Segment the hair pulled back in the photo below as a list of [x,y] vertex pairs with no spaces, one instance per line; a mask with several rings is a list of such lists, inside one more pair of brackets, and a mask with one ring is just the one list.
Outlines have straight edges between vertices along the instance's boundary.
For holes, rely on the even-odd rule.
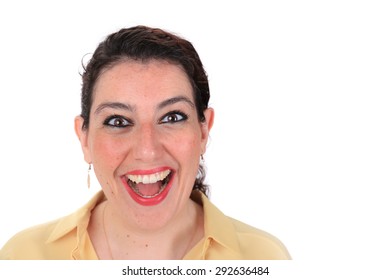
[[[204,111],[208,108],[208,104],[210,96],[208,78],[198,54],[192,44],[188,41],[174,34],[168,32],[161,29],[144,26],[136,26],[129,28],[125,28],[111,34],[103,41],[97,47],[90,60],[84,68],[82,76],[81,109],[81,116],[84,120],[83,129],[88,129],[89,123],[90,112],[93,100],[94,88],[98,79],[104,70],[108,69],[125,60],[133,60],[143,62],[147,62],[154,59],[167,61],[182,67],[188,78],[191,84],[199,122],[205,121]],[[207,195],[208,190],[208,186],[204,184],[205,174],[204,166],[200,165],[193,189],[198,190]]]

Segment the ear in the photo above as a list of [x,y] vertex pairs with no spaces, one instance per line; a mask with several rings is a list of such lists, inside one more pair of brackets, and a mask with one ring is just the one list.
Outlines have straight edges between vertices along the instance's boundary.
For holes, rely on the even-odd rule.
[[90,151],[88,143],[88,129],[83,128],[84,120],[81,116],[77,116],[74,121],[74,128],[77,136],[80,142],[82,150],[84,155],[84,159],[87,163],[91,163],[91,158]]
[[202,154],[205,153],[210,131],[213,126],[214,120],[214,110],[211,108],[209,108],[204,111],[205,121],[201,123],[202,136],[201,143],[202,146],[201,147]]

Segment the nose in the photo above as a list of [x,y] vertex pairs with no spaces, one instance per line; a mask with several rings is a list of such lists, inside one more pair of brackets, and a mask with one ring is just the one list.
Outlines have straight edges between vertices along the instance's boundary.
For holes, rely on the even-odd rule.
[[142,125],[137,128],[134,132],[133,137],[134,137],[133,141],[133,151],[134,159],[139,161],[148,162],[153,162],[161,156],[162,148],[156,129],[151,125]]

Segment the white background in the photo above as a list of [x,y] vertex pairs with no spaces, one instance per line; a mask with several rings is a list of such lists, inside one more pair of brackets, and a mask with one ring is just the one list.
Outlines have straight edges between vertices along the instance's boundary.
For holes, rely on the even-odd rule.
[[0,248],[16,231],[71,213],[82,205],[100,189],[96,180],[87,190],[87,165],[83,160],[81,149],[73,130],[73,119],[80,111],[81,61],[86,54],[91,53],[106,35],[121,28],[141,24],[162,28],[176,33],[190,40],[198,51],[209,75],[211,91],[211,106],[215,108],[216,117],[206,157],[212,201],[227,214],[273,234],[283,241],[295,260],[339,260],[343,263],[358,260],[388,259],[390,244],[389,214],[390,122],[390,32],[389,8],[385,1],[79,1],[26,1],[0,3],[0,158]]

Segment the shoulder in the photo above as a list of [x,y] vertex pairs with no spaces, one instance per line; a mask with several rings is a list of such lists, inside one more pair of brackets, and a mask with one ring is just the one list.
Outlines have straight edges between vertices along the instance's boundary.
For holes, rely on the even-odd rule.
[[20,232],[13,236],[4,246],[0,251],[0,259],[71,259],[73,252],[78,245],[79,236],[85,237],[90,218],[91,212],[98,203],[105,199],[103,192],[99,191],[88,203],[69,215],[46,223],[31,227]]
[[276,260],[278,259],[283,260],[292,259],[286,247],[278,238],[267,232],[232,218],[228,217],[232,224],[235,230],[242,254],[244,259],[271,259]]
[[203,206],[205,235],[206,236],[213,239],[219,245],[212,255],[209,251],[209,258],[218,259],[236,259],[259,260],[284,260],[291,259],[289,252],[284,245],[279,239],[265,231],[259,229],[237,220],[226,215],[222,212],[204,195],[199,192],[193,192],[191,198],[196,202]]
[[47,223],[34,226],[21,231],[14,235],[3,247],[0,251],[0,259],[46,259],[45,252],[49,251],[51,245],[47,241],[58,223],[59,220],[55,220]]

